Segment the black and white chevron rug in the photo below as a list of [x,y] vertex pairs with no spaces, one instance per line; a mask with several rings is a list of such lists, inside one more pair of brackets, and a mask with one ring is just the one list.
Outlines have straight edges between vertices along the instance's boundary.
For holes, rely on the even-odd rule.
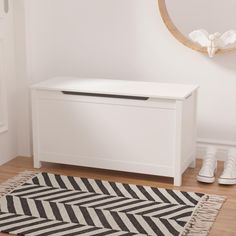
[[187,192],[150,187],[138,185],[132,185],[92,179],[82,178],[45,173],[33,173],[25,172],[2,185],[0,189],[0,231],[14,235],[45,236],[51,235],[57,236],[92,235],[101,236],[108,235],[115,236],[150,235],[166,236],[173,235],[177,236],[182,235],[207,235],[210,228],[215,219],[220,208],[225,198],[218,196],[211,196],[201,193]]

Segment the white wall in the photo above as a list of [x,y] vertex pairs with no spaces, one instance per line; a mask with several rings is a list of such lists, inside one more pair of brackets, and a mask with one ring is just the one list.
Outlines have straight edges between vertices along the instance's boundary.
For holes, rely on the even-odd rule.
[[[100,77],[112,79],[122,79],[180,83],[198,83],[201,87],[199,93],[198,126],[198,137],[204,142],[236,145],[236,53],[224,55],[211,59],[187,48],[175,40],[163,23],[158,10],[156,0],[33,0],[24,0],[27,4],[27,46],[30,63],[28,65],[30,84],[58,75],[88,77]],[[22,137],[27,141],[20,148],[20,153],[29,153],[29,135],[27,130]],[[29,129],[28,111],[22,115],[19,122],[23,129]],[[24,97],[21,104],[24,111],[28,110],[28,97]],[[26,93],[28,78],[20,78]]]
[[18,0],[14,1],[14,5],[15,33],[15,48],[16,54],[15,58],[16,64],[16,72],[17,78],[16,82],[17,88],[17,112],[18,116],[17,123],[17,134],[16,134],[18,142],[17,143],[18,155],[25,156],[30,156],[32,152],[31,149],[32,149],[31,132],[30,96],[29,86],[30,82],[29,72],[30,66],[28,62],[27,53],[28,51],[26,46],[28,42],[25,23],[26,11],[24,3],[24,0]]

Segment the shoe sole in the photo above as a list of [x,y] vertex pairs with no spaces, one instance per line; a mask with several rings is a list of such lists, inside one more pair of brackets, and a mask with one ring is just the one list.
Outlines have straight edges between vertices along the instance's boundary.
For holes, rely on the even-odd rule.
[[236,179],[231,179],[223,178],[219,178],[218,181],[219,184],[224,185],[235,185],[236,183]]
[[215,181],[215,177],[207,177],[198,175],[197,177],[197,181],[199,182],[208,183],[214,183]]

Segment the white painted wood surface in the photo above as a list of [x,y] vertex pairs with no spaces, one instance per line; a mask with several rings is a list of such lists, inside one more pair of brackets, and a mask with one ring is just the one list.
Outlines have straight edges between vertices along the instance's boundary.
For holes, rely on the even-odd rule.
[[6,40],[10,40],[10,38],[8,38],[13,36],[11,35],[9,36],[7,32],[9,32],[8,29],[9,28],[13,26],[9,24],[7,20],[7,15],[5,11],[4,10],[4,1],[0,0],[0,133],[5,133],[8,129],[8,119],[7,98],[7,89],[6,84],[7,70],[7,66],[9,66],[8,58],[8,54],[12,48],[11,48],[6,44]]
[[[182,174],[185,170],[195,159],[195,138],[196,96],[198,85],[178,85],[115,80],[95,79],[55,78],[32,86],[33,135],[34,147],[34,164],[36,168],[40,167],[42,161],[77,165],[156,175],[173,177],[175,186],[180,186],[182,181]],[[138,100],[119,98],[84,96],[64,94],[60,91],[66,91],[133,96],[148,96],[149,100]]]
[[64,90],[69,91],[73,91],[91,93],[114,94],[133,96],[141,96],[155,98],[182,100],[188,97],[194,91],[198,88],[198,85],[176,84],[159,83],[151,82],[134,81],[122,80],[112,80],[92,78],[82,78],[62,77],[58,77],[36,84],[31,87],[35,89],[53,90],[60,91]]

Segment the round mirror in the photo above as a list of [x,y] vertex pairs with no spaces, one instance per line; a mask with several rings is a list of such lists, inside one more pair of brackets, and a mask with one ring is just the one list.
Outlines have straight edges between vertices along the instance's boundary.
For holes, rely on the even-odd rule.
[[[191,39],[190,38],[189,34],[194,31],[201,29],[203,29],[209,33],[209,35],[214,33],[219,32],[221,35],[227,31],[232,30],[236,30],[236,0],[170,0],[158,0],[160,12],[165,24],[172,34],[176,38],[181,42],[192,49],[200,51],[206,53],[208,48],[202,46],[197,42]],[[222,48],[217,51],[218,52],[235,50],[236,43],[232,44],[232,43]]]

